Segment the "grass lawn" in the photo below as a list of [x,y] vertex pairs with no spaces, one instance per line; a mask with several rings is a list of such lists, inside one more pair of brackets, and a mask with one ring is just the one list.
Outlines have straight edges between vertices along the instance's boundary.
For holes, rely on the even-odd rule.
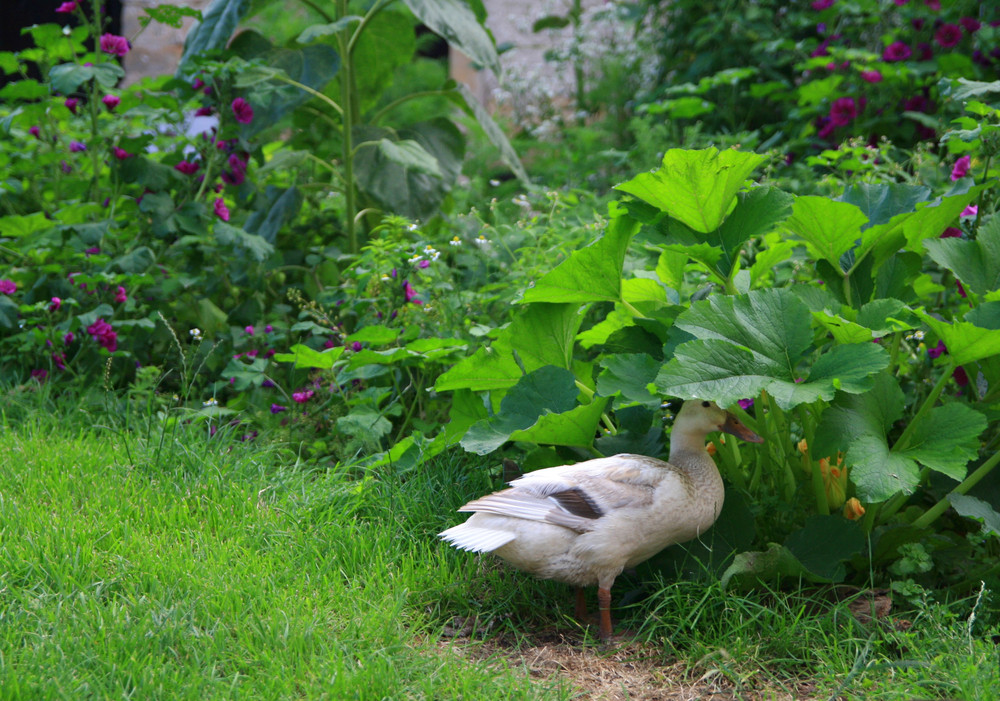
[[167,428],[99,426],[101,419],[83,412],[64,419],[38,414],[25,420],[0,419],[0,699],[421,698],[454,699],[684,698],[718,692],[718,698],[1000,699],[995,610],[989,597],[898,613],[911,624],[907,631],[888,623],[859,624],[843,604],[830,604],[816,594],[724,593],[717,585],[691,582],[646,585],[646,597],[614,615],[637,633],[636,639],[606,650],[569,619],[571,592],[559,584],[533,581],[485,559],[450,550],[433,535],[457,520],[456,505],[495,486],[488,472],[458,454],[409,474],[319,471],[299,462],[293,450],[209,435],[194,425]]

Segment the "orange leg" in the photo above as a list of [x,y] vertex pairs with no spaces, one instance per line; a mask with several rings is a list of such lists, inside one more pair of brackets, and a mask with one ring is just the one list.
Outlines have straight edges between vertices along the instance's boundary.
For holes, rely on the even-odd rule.
[[587,616],[586,598],[584,590],[582,587],[576,587],[576,594],[574,614],[575,618],[580,621],[584,621]]
[[613,631],[610,612],[611,598],[610,589],[598,587],[598,600],[600,619],[599,629],[601,638],[606,641],[612,637]]

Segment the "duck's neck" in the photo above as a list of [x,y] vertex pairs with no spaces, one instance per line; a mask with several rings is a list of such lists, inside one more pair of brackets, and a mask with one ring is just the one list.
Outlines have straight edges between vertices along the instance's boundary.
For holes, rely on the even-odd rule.
[[706,450],[706,435],[698,431],[680,432],[675,428],[671,435],[669,462],[677,467],[681,468],[690,473],[709,472],[718,472],[714,461]]

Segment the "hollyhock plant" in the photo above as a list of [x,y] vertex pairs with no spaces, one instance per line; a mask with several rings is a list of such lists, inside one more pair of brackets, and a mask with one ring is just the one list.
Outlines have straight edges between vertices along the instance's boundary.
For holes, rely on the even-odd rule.
[[114,299],[116,303],[122,303],[126,302],[128,298],[125,287],[119,285],[117,288],[116,294]]
[[962,230],[956,227],[947,227],[938,238],[960,238],[962,235]]
[[971,158],[968,154],[959,158],[954,165],[950,176],[952,181],[956,181],[967,176],[970,170],[971,162]]
[[250,105],[243,97],[234,99],[231,105],[232,111],[237,122],[244,124],[248,124],[252,122],[254,115],[253,109]]
[[35,138],[40,140],[40,128],[36,125],[29,128],[29,133],[35,137]]
[[286,411],[288,407],[274,403],[270,406],[270,412],[273,414],[277,414]]
[[187,175],[192,175],[200,169],[200,164],[189,162],[185,160],[182,160],[174,166],[175,170]]
[[55,9],[56,13],[64,14],[68,14],[73,12],[77,7],[77,3],[74,1],[68,1],[63,3]]
[[114,157],[118,160],[125,160],[132,155],[120,147],[116,146],[112,150]]
[[64,103],[67,109],[69,109],[75,116],[77,113],[77,108],[80,101],[76,98],[71,97],[66,99]]
[[63,301],[58,297],[52,297],[48,308],[50,312],[55,312],[59,310]]
[[108,111],[114,111],[121,101],[119,97],[114,95],[109,94],[102,97],[102,102],[105,106]]
[[108,323],[99,317],[94,323],[87,327],[87,331],[97,343],[110,352],[114,353],[117,349],[117,334]]
[[73,153],[86,151],[87,149],[86,145],[80,142],[76,141],[72,141],[70,144],[69,149]]
[[862,79],[869,83],[878,83],[882,82],[883,78],[882,74],[877,70],[872,70],[868,71],[862,71],[860,75]]
[[834,101],[831,107],[829,115],[832,123],[836,126],[845,126],[855,119],[857,115],[857,108],[855,100],[849,97],[843,97]]
[[124,37],[107,33],[100,37],[100,47],[103,52],[114,56],[123,57],[128,54],[130,48],[128,40]]
[[962,17],[959,21],[963,28],[970,34],[974,33],[980,29],[982,25],[979,21],[971,17]]
[[883,60],[890,62],[894,62],[903,61],[911,57],[912,51],[908,45],[902,42],[897,41],[888,45],[883,52]]
[[962,40],[962,31],[960,27],[954,24],[947,23],[940,26],[935,33],[934,37],[936,42],[941,46],[945,48],[951,48],[957,45]]
[[826,9],[832,6],[835,2],[835,0],[814,0],[811,4],[812,9],[819,11]]
[[303,404],[309,401],[315,394],[314,390],[305,390],[293,393],[292,398],[296,403]]
[[0,294],[10,295],[14,294],[17,290],[17,285],[12,280],[8,279],[0,279]]
[[214,213],[221,221],[228,222],[230,218],[230,212],[222,198],[218,198],[214,201],[213,208]]

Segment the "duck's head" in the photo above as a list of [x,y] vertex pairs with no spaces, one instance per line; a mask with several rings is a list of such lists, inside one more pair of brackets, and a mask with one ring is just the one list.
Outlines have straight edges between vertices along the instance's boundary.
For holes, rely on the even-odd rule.
[[725,432],[747,441],[757,443],[762,443],[763,439],[747,427],[732,413],[719,407],[715,402],[696,399],[685,401],[680,410],[675,421],[673,431],[685,433],[699,433],[703,435],[717,431]]

